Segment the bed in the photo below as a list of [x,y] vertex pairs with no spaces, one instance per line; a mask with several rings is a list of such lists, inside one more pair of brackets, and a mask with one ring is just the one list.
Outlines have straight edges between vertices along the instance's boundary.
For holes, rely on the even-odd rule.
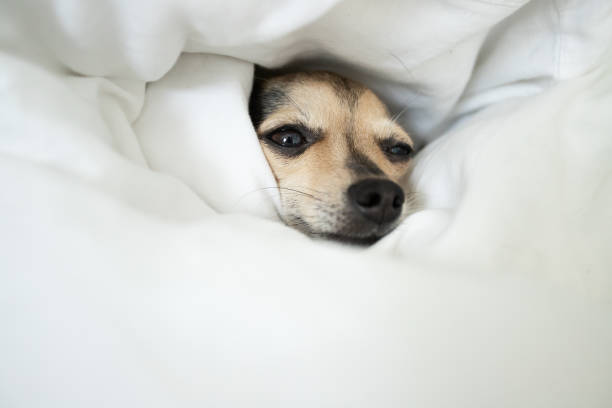
[[[602,0],[277,1],[154,0],[150,1],[4,0],[0,5],[0,398],[2,407],[488,407],[612,407],[612,3]],[[277,217],[278,194],[247,114],[255,65],[273,68],[288,65],[332,70],[367,84],[384,100],[421,147],[411,180],[422,198],[423,207],[372,248],[360,248],[311,239],[283,225]]]

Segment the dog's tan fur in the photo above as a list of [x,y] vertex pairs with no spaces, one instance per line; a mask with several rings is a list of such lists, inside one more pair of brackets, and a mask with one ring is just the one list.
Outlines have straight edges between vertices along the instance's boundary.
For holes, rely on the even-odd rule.
[[[383,172],[373,176],[389,179],[401,185],[405,183],[411,161],[392,162],[378,144],[383,139],[391,137],[411,146],[413,142],[407,133],[393,121],[384,105],[374,93],[363,85],[327,72],[289,74],[268,79],[261,84],[260,92],[277,89],[284,94],[283,101],[259,123],[255,123],[263,151],[279,186],[282,207],[280,216],[290,225],[314,235],[325,235],[355,237],[368,235],[351,227],[347,207],[346,192],[349,185],[362,177],[347,165],[352,153],[364,156]],[[322,137],[297,157],[287,157],[272,146],[263,136],[282,126],[296,123],[317,131]]]

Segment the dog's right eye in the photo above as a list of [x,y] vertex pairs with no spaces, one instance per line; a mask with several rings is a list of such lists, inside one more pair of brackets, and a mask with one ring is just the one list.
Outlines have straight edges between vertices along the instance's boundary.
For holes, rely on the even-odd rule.
[[288,148],[295,148],[303,146],[306,142],[306,138],[295,128],[281,128],[268,136],[268,139],[280,146]]

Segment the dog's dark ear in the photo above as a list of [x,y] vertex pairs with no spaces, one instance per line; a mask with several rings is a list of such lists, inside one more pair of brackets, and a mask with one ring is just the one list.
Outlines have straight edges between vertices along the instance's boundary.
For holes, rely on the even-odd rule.
[[249,112],[253,126],[257,129],[262,122],[271,114],[283,106],[287,104],[287,97],[285,91],[282,86],[266,84],[269,79],[278,75],[277,71],[271,70],[256,66],[253,84],[249,102]]
[[257,75],[257,70],[256,68],[249,103],[249,114],[253,125],[256,130],[263,120],[263,112],[264,108],[262,99],[263,83],[265,80]]

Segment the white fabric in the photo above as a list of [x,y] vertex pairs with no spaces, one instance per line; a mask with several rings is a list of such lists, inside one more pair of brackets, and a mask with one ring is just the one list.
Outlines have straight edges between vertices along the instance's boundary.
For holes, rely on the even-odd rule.
[[[606,0],[258,1],[156,1],[4,0],[0,10],[0,407],[141,406],[145,407],[475,407],[608,407],[612,405],[612,276],[612,137],[612,3]],[[363,81],[377,91],[395,112],[407,107],[401,121],[420,143],[431,142],[419,156],[413,180],[426,206],[371,249],[357,249],[326,242],[314,242],[276,220],[273,181],[248,120],[247,103],[254,63],[275,67],[294,60],[337,71]]]

